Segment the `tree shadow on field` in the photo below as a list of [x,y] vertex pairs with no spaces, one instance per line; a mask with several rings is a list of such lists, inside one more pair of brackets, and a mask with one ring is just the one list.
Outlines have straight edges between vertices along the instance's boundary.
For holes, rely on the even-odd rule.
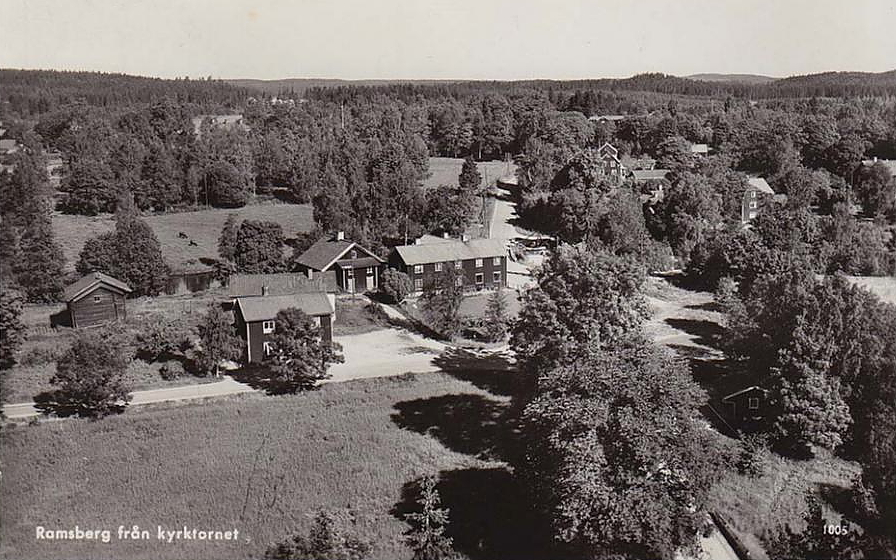
[[718,323],[707,320],[700,320],[676,318],[667,318],[665,321],[666,324],[678,330],[682,331],[695,337],[694,342],[698,344],[717,349],[721,347],[720,343],[725,331]]
[[127,408],[126,404],[107,405],[99,408],[87,405],[64,390],[51,390],[42,392],[34,396],[35,409],[44,414],[64,418],[76,416],[95,419],[114,414],[120,414]]
[[273,377],[269,368],[262,366],[249,365],[227,372],[234,380],[245,384],[270,396],[293,394],[299,391],[295,385],[291,383],[286,383]]
[[[471,468],[440,472],[436,488],[441,496],[442,506],[450,511],[445,535],[453,539],[454,548],[465,554],[472,560],[536,560],[571,557],[557,550],[543,521],[533,509],[526,492],[519,481],[505,468]],[[420,480],[407,482],[402,488],[401,501],[394,506],[391,512],[398,519],[405,520],[407,513],[419,512]]]

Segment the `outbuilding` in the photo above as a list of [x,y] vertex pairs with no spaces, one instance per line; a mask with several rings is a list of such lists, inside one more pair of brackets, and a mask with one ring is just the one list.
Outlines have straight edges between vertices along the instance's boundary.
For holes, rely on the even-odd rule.
[[63,295],[67,308],[68,319],[72,327],[89,327],[96,326],[126,319],[126,297],[132,290],[126,283],[100,272],[92,272],[65,288]]

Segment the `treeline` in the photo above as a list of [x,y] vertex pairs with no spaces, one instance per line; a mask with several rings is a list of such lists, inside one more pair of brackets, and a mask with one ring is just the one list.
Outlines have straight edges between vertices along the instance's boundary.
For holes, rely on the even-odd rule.
[[358,96],[385,95],[407,99],[419,98],[438,99],[448,98],[461,99],[490,92],[510,94],[526,91],[535,91],[567,93],[573,91],[618,92],[649,92],[670,95],[695,96],[719,98],[768,99],[821,97],[835,98],[877,96],[893,96],[896,92],[896,71],[879,73],[845,72],[832,72],[790,77],[761,84],[750,84],[732,81],[702,81],[658,73],[645,73],[622,79],[603,79],[558,81],[550,80],[500,81],[469,81],[429,85],[423,84],[391,84],[387,85],[323,87],[310,88],[306,93],[309,98],[341,101]]
[[109,108],[153,103],[166,99],[200,108],[204,112],[220,112],[224,109],[242,106],[249,97],[258,93],[253,90],[232,85],[220,80],[179,78],[171,80],[110,73],[64,71],[0,69],[0,97],[6,102],[3,111],[24,119],[32,118],[72,103],[80,102],[91,106]]

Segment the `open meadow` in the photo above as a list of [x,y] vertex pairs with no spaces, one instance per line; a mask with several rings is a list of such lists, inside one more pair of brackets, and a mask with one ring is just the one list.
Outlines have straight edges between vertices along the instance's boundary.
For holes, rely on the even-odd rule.
[[[4,483],[0,489],[0,557],[19,560],[82,557],[118,559],[181,559],[258,558],[268,545],[307,528],[315,509],[355,513],[358,535],[373,542],[373,559],[398,559],[411,557],[401,537],[407,526],[400,514],[412,508],[415,483],[422,475],[439,475],[443,501],[454,513],[449,529],[459,547],[475,558],[508,558],[532,545],[518,527],[509,526],[526,510],[515,503],[510,474],[500,456],[508,441],[500,418],[509,408],[508,372],[466,370],[464,355],[444,356],[443,368],[453,374],[432,373],[327,385],[310,393],[279,397],[250,396],[226,401],[133,410],[101,421],[69,420],[3,429],[0,451]],[[152,539],[144,542],[59,542],[35,540],[35,527],[68,528],[140,527],[152,531]],[[156,525],[240,531],[240,542],[165,544],[156,540]]]
[[[430,157],[429,162],[430,175],[424,182],[424,189],[429,189],[444,185],[456,185],[463,165],[464,158]],[[515,164],[511,162],[496,161],[477,162],[477,167],[482,179],[482,186],[492,186],[498,178],[505,175],[515,173]]]
[[[311,206],[307,204],[282,204],[256,204],[234,209],[210,209],[188,212],[153,215],[144,218],[159,239],[164,257],[173,270],[182,272],[202,267],[201,259],[218,259],[217,242],[223,225],[229,214],[236,213],[242,219],[271,221],[280,224],[287,238],[294,238],[296,233],[311,230],[314,226]],[[52,220],[56,238],[62,246],[68,270],[73,270],[85,241],[92,237],[115,229],[113,215],[87,216],[64,214],[55,212]]]
[[883,301],[896,305],[896,277],[890,276],[847,276],[851,281],[875,294]]

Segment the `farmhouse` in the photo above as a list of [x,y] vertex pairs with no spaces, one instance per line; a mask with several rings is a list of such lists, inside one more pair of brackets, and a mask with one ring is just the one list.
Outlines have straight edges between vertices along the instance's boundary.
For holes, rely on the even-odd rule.
[[775,193],[768,184],[765,179],[757,177],[749,177],[748,184],[743,196],[742,203],[742,212],[741,221],[745,224],[756,217],[761,202],[768,197],[774,197]]
[[618,149],[606,141],[597,151],[597,156],[601,164],[600,172],[617,186],[621,184],[625,175],[625,168],[620,158]]
[[335,283],[341,291],[351,293],[371,291],[378,288],[380,272],[385,261],[369,250],[351,241],[346,240],[343,232],[338,232],[333,236],[319,240],[297,258],[298,270],[311,279],[322,276]]
[[65,321],[73,327],[90,327],[126,319],[126,295],[132,291],[126,283],[100,272],[94,272],[87,275],[65,288],[62,300],[66,302]]
[[410,278],[415,292],[419,292],[440,273],[447,267],[453,267],[458,273],[458,282],[463,284],[466,289],[503,288],[507,283],[507,251],[503,241],[495,239],[480,239],[470,240],[464,237],[460,240],[448,239],[429,236],[414,244],[394,247],[389,257],[389,265],[407,274]]
[[690,153],[696,155],[700,156],[704,156],[709,154],[710,150],[709,145],[701,143],[696,144],[690,144]]
[[290,308],[298,308],[317,321],[322,341],[328,344],[332,343],[332,327],[335,316],[335,296],[318,291],[276,296],[254,296],[237,298],[234,303],[235,326],[239,335],[246,343],[246,362],[251,363],[259,363],[270,350],[270,337],[277,330],[276,317],[278,312]]
[[732,416],[740,421],[758,420],[762,418],[767,398],[767,390],[758,386],[751,386],[723,397],[722,402],[730,406],[732,412]]

